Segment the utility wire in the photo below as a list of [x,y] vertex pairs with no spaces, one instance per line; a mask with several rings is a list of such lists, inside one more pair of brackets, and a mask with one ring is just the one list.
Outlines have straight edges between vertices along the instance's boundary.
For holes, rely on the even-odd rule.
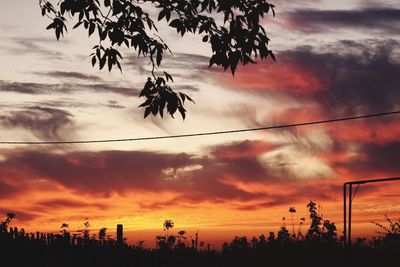
[[43,145],[66,144],[81,144],[104,143],[127,142],[166,139],[184,138],[191,137],[206,136],[228,134],[247,132],[268,130],[277,129],[289,128],[303,126],[332,123],[355,120],[394,115],[400,114],[400,110],[396,111],[370,114],[357,116],[323,120],[289,124],[262,127],[254,128],[219,131],[198,133],[184,134],[163,136],[145,137],[118,139],[85,140],[57,141],[0,141],[0,145]]

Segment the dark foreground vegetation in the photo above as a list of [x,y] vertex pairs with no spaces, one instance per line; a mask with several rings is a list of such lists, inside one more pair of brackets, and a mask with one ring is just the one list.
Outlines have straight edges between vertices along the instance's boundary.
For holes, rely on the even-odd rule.
[[[69,266],[74,267],[83,266],[87,267],[92,266],[166,266],[267,266],[343,266],[343,249],[341,241],[338,237],[335,224],[323,218],[318,211],[317,205],[311,201],[307,206],[310,214],[310,224],[303,235],[301,227],[305,228],[305,218],[299,218],[299,223],[294,223],[295,207],[290,207],[290,218],[283,218],[283,224],[277,234],[271,232],[267,237],[263,235],[249,239],[245,237],[236,237],[230,242],[225,242],[221,251],[212,251],[209,245],[199,240],[198,233],[193,239],[187,239],[185,231],[180,231],[176,234],[172,234],[173,222],[169,220],[165,221],[163,234],[155,237],[156,248],[152,249],[144,248],[142,241],[135,245],[128,245],[125,240],[115,240],[108,235],[104,227],[96,234],[91,234],[88,221],[84,223],[84,228],[75,234],[68,233],[68,225],[63,223],[59,234],[25,233],[23,229],[10,228],[10,224],[15,215],[8,212],[6,220],[0,224],[0,244],[1,266]],[[387,218],[387,225],[375,223],[379,229],[378,236],[369,241],[359,238],[354,241],[351,250],[351,266],[398,266],[400,249],[400,220],[395,222]]]

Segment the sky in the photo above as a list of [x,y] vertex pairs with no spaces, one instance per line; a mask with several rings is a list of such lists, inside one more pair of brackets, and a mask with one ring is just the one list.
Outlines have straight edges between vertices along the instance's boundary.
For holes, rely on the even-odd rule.
[[[45,141],[134,138],[251,128],[400,110],[400,5],[394,1],[334,1],[312,0],[291,1],[281,0],[271,1],[276,7],[276,16],[263,19],[277,61],[268,60],[239,68],[235,76],[216,68],[207,69],[211,48],[201,41],[202,36],[186,35],[183,39],[161,22],[160,33],[174,53],[165,57],[163,68],[174,76],[174,87],[195,99],[195,104],[187,103],[187,118],[143,118],[143,110],[137,107],[144,101],[137,97],[151,69],[146,59],[137,58],[133,51],[123,50],[123,72],[100,70],[91,67],[89,54],[96,41],[80,30],[69,30],[66,37],[57,42],[54,33],[45,29],[49,22],[41,16],[38,1],[18,0],[3,0],[0,18],[0,141]],[[297,228],[301,216],[306,218],[304,229],[309,222],[306,205],[311,200],[316,201],[324,218],[337,223],[338,232],[342,232],[342,186],[345,181],[400,176],[400,126],[398,116],[286,129],[189,138],[118,143],[40,146],[26,145],[1,145],[0,150],[0,217],[11,211],[17,214],[13,225],[32,231],[59,231],[61,223],[69,223],[71,230],[82,228],[87,217],[93,230],[106,226],[112,234],[119,222],[124,225],[130,243],[144,239],[149,247],[155,235],[162,233],[163,220],[173,219],[176,230],[185,229],[190,237],[199,229],[201,239],[216,245],[237,235],[257,235],[279,230],[284,216],[291,226],[289,207],[296,207],[294,222]],[[400,217],[400,183],[361,185],[354,202],[353,231],[355,235],[371,236],[377,229],[370,221],[385,222],[385,214],[395,219]]]

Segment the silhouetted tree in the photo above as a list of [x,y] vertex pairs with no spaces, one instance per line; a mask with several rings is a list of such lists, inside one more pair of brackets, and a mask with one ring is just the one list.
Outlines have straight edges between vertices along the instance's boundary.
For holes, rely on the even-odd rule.
[[[54,30],[57,40],[67,32],[66,19],[77,17],[77,22],[73,28],[84,27],[87,31],[89,36],[97,36],[100,44],[93,46],[92,61],[92,66],[98,65],[100,69],[107,67],[109,71],[116,66],[122,71],[120,61],[122,57],[118,49],[122,46],[135,50],[139,56],[148,57],[152,67],[151,75],[140,95],[148,99],[140,106],[144,107],[144,118],[150,114],[163,116],[165,107],[171,116],[178,110],[184,119],[186,111],[183,106],[186,99],[192,101],[190,97],[182,93],[176,94],[168,84],[169,81],[173,82],[172,76],[164,71],[162,75],[157,71],[162,61],[165,52],[170,52],[168,46],[158,34],[155,20],[167,22],[169,27],[174,28],[182,37],[187,33],[199,34],[203,36],[202,41],[210,44],[212,52],[209,62],[209,66],[216,65],[228,69],[234,74],[239,63],[244,64],[255,63],[255,59],[259,58],[263,59],[270,57],[275,60],[275,56],[268,48],[269,38],[259,20],[271,11],[275,15],[274,6],[264,0],[193,0],[189,1],[175,0],[94,0],[39,0],[42,15],[47,17],[52,21],[46,28]],[[157,11],[158,17],[154,19],[144,8],[145,3],[147,8],[153,7]],[[223,18],[223,23],[219,24],[214,18],[215,14]]]

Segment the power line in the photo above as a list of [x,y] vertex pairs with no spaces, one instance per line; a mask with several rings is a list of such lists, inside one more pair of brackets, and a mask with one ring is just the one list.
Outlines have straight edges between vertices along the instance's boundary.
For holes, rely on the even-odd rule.
[[220,131],[197,133],[164,136],[144,137],[135,138],[115,139],[89,140],[56,141],[0,141],[0,145],[43,145],[66,144],[80,144],[103,143],[128,142],[137,141],[142,141],[163,139],[167,139],[184,138],[191,137],[206,136],[228,134],[247,132],[268,130],[288,128],[304,126],[331,123],[347,121],[377,117],[387,116],[400,114],[400,110],[397,111],[371,114],[349,117],[346,117],[333,119],[314,121],[299,123],[270,126],[254,128]]

